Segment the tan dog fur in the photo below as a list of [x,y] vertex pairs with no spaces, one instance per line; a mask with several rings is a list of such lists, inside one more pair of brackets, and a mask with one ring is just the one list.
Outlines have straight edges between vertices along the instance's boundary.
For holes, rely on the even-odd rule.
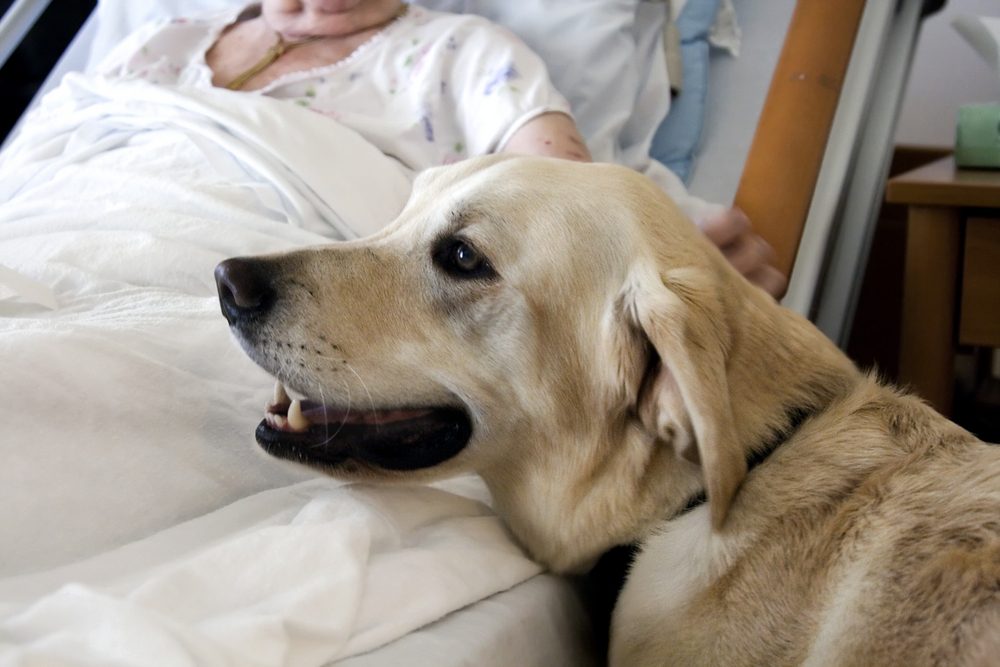
[[[416,473],[387,472],[351,461],[326,472],[352,479],[431,479],[464,470],[476,470],[488,484],[500,514],[530,554],[558,572],[581,571],[610,546],[638,541],[644,545],[614,614],[610,662],[620,665],[983,665],[1000,663],[1000,449],[982,443],[923,404],[864,375],[813,326],[746,282],[646,178],[617,167],[532,158],[487,158],[425,173],[399,220],[373,238],[277,256],[272,261],[281,296],[250,355],[294,389],[329,403],[384,407],[461,403],[473,418],[474,434],[466,449],[441,466]],[[487,257],[500,276],[494,281],[455,280],[433,267],[429,251],[437,238],[458,234]],[[811,414],[760,466],[746,474],[746,457],[789,427],[789,412],[798,408]],[[690,497],[705,488],[710,503],[671,521]]]

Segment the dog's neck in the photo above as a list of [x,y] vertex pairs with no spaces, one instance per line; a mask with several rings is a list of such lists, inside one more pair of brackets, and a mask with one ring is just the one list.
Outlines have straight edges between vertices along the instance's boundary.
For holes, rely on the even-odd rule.
[[[601,555],[583,580],[583,590],[594,621],[595,630],[600,633],[609,626],[612,611],[641,545],[639,541],[612,546]],[[775,435],[770,441],[750,450],[746,460],[748,474],[767,460],[770,455],[794,435],[805,421],[822,410],[809,408],[788,410],[788,428]],[[670,521],[681,517],[705,504],[709,500],[703,488],[689,496],[679,509],[668,515]]]
[[[783,430],[777,433],[768,441],[748,451],[746,458],[747,472],[748,476],[756,468],[766,461],[768,457],[795,434],[806,419],[822,411],[823,407],[811,407],[807,408],[796,408],[788,410],[788,426]],[[691,495],[690,495],[679,511],[668,516],[670,521],[690,512],[705,504],[708,500],[707,494],[703,488]]]
[[[678,457],[669,445],[657,442],[633,415],[612,419],[601,432],[532,433],[524,436],[549,444],[539,446],[539,455],[564,461],[590,449],[586,442],[595,442],[593,450],[602,453],[589,459],[584,470],[575,470],[573,478],[541,478],[528,462],[507,462],[503,469],[480,471],[492,490],[497,509],[533,557],[557,571],[580,571],[588,568],[599,555],[615,545],[640,541],[705,489],[701,466]],[[812,325],[804,325],[799,316],[775,305],[766,294],[754,290],[730,327],[734,333],[728,356],[730,402],[740,430],[739,451],[748,462],[768,453],[790,436],[800,418],[821,409],[862,379],[854,365]],[[763,373],[759,370],[779,367],[801,369],[795,373]],[[559,463],[540,466],[544,470],[560,469]]]
[[[731,407],[743,437],[739,447],[747,461],[765,450],[802,419],[802,415],[819,411],[837,397],[845,395],[862,379],[862,375],[851,361],[817,328],[793,311],[776,306],[769,296],[758,290],[748,289],[743,308],[735,324],[732,345],[727,362],[730,371],[728,377]],[[794,369],[794,372],[773,372],[779,369]]]
[[[863,377],[854,364],[819,330],[792,311],[777,306],[771,297],[761,291],[739,282],[732,289],[744,287],[745,293],[733,300],[740,305],[729,308],[734,317],[728,326],[732,333],[727,356],[727,387],[734,420],[739,426],[738,454],[746,463],[748,473],[770,456],[772,452],[793,436],[806,419],[822,411],[838,397],[846,395]],[[707,497],[700,467],[679,484],[677,479],[661,479],[662,484],[671,486],[660,509],[659,522],[707,501]],[[778,368],[795,369],[793,373],[767,372]]]

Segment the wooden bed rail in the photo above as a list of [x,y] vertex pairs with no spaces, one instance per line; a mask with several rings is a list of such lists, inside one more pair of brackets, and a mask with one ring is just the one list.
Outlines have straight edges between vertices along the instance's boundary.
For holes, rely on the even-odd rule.
[[816,183],[848,64],[865,5],[865,0],[798,0],[773,76],[733,203],[745,211],[753,222],[755,230],[773,246],[777,255],[776,266],[788,275],[792,269]]

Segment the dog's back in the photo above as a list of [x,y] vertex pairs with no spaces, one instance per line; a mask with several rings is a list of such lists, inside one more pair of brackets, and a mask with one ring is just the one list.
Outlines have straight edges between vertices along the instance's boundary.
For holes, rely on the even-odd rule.
[[[841,541],[838,563],[831,570],[827,603],[819,616],[819,632],[809,652],[823,663],[822,656],[837,656],[837,664],[974,665],[1000,664],[1000,447],[980,442],[911,397],[888,396],[886,402],[869,405],[868,425],[883,431],[882,442],[900,449],[897,460],[878,467],[862,480],[833,517],[826,538]],[[865,456],[864,445],[873,440],[861,438],[855,456]]]
[[[728,518],[735,530],[721,536],[730,553],[716,561],[724,564],[707,585],[693,593],[691,566],[671,572],[673,562],[690,563],[703,537],[675,526],[648,541],[628,585],[646,599],[644,611],[617,619],[616,664],[988,665],[1000,662],[1000,447],[983,443],[913,398],[866,379],[854,392],[811,419],[746,479]],[[692,592],[686,603],[667,599],[665,590]],[[664,605],[647,604],[653,586]],[[628,637],[646,638],[633,644]]]

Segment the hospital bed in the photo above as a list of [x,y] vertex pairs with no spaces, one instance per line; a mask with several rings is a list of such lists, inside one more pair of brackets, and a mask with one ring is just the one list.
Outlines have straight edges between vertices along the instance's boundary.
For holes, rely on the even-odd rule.
[[[780,266],[792,273],[786,304],[812,318],[836,343],[845,344],[890,155],[892,130],[921,18],[930,6],[923,0],[829,2],[825,0],[734,1],[742,36],[739,57],[716,50],[711,57],[709,85],[699,133],[690,190],[707,200],[741,205],[777,250]],[[200,543],[214,543],[236,525],[242,532],[283,512],[304,511],[295,502],[307,496],[313,512],[332,511],[320,501],[331,498],[338,507],[354,502],[360,514],[369,503],[391,516],[397,501],[368,488],[346,497],[296,473],[274,472],[267,463],[241,456],[223,462],[198,453],[186,473],[225,476],[224,465],[246,465],[251,479],[206,483],[197,502],[145,524],[133,512],[104,510],[121,521],[135,520],[142,528],[115,530],[90,522],[85,529],[94,539],[78,552],[67,551],[48,562],[27,541],[57,544],[60,521],[22,522],[0,527],[10,553],[18,554],[19,563],[0,557],[0,635],[45,650],[31,618],[73,618],[69,625],[84,633],[86,626],[73,612],[128,624],[136,621],[106,599],[118,594],[135,600],[135,589],[119,581],[122,571],[136,577],[149,572],[148,563],[167,569],[164,550],[187,554]],[[419,622],[407,619],[368,643],[339,638],[339,665],[599,665],[590,639],[591,629],[576,583],[534,570],[503,550],[501,529],[492,523],[484,529],[500,553],[493,562],[506,578],[419,613]],[[204,5],[198,0],[162,0],[146,3],[102,0],[44,85],[50,91],[66,73],[86,69],[150,11],[181,14]],[[659,80],[660,35],[633,21],[602,36],[608,46],[631,49],[616,56],[641,60],[637,79]],[[440,489],[458,498],[456,509],[437,510],[439,495],[421,496],[430,524],[452,525],[459,540],[465,523],[489,521],[473,483],[464,481]],[[66,510],[64,522],[74,522],[73,504],[87,504],[82,483],[66,480],[79,496],[62,489],[32,487],[58,499],[48,504],[8,503],[26,513]],[[45,3],[18,2],[0,27],[0,38],[17,37]],[[634,117],[655,114],[663,88],[639,86],[625,103],[635,108]],[[326,664],[321,651],[293,651],[274,659],[280,664]],[[551,34],[559,32],[539,21],[551,0],[517,3],[519,11]],[[69,572],[89,583],[66,598],[49,595]],[[473,10],[490,15],[498,3],[456,0],[435,5]],[[399,581],[399,596],[428,594],[441,571],[430,568],[426,591]],[[655,124],[643,130],[628,125],[617,132],[639,136],[640,147],[657,141]],[[160,486],[151,477],[149,494],[162,499],[163,489],[176,487],[179,498],[188,490],[183,479]],[[29,322],[35,311],[25,305],[1,314]],[[195,662],[226,664],[217,654],[207,656],[188,645]],[[101,361],[113,372],[125,373],[112,348]],[[6,433],[3,448],[26,447],[28,438]],[[572,90],[583,97],[574,107],[589,114],[595,96]],[[386,540],[419,540],[420,532],[389,532]],[[76,363],[54,346],[45,353],[60,363]],[[115,546],[111,558],[92,557],[98,544]],[[359,632],[359,612],[346,621],[355,640]],[[158,581],[161,586],[177,585],[184,577],[170,575]],[[26,486],[45,479],[26,472],[20,479]],[[127,473],[143,474],[134,460],[125,460]],[[603,132],[598,108],[591,123],[595,133]],[[128,497],[139,506],[148,496],[133,490]],[[685,41],[707,40],[707,32],[692,32]],[[643,3],[642,12],[664,11],[657,3]],[[390,564],[394,552],[370,552]],[[224,345],[212,347],[207,354],[227,355]],[[686,91],[697,90],[697,79],[687,79]],[[600,1],[577,4],[595,12]],[[65,570],[85,555],[83,568]],[[464,575],[474,579],[483,572],[471,568]],[[171,527],[148,538],[143,531]],[[565,20],[566,7],[549,13]],[[600,54],[614,63],[615,51]],[[198,473],[199,461],[212,470]],[[226,619],[239,627],[238,614]],[[157,636],[168,645],[171,634]]]

